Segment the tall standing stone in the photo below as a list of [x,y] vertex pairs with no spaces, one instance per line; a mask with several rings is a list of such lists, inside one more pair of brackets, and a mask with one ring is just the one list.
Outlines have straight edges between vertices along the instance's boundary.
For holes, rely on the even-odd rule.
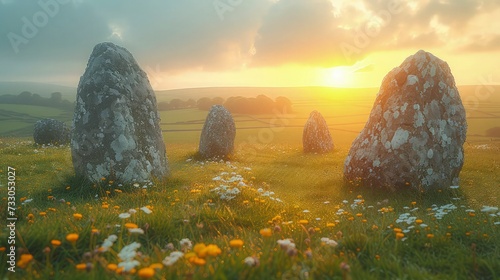
[[81,175],[92,181],[99,181],[102,177],[122,182],[147,181],[155,177],[160,178],[166,176],[169,172],[165,146],[160,126],[160,118],[157,108],[156,97],[145,72],[141,69],[131,54],[125,48],[109,43],[101,43],[95,46],[89,60],[84,74],[81,78],[78,87],[76,105],[73,121],[73,130],[71,142],[73,163],[76,174]]
[[230,112],[221,105],[213,105],[209,112],[201,133],[199,147],[199,153],[202,158],[225,158],[233,152],[234,148],[234,142],[236,130],[234,121]]
[[325,120],[321,114],[317,111],[312,111],[304,127],[303,134],[303,146],[304,152],[309,153],[324,153],[332,151],[334,147],[333,141],[327,124]]
[[347,181],[359,181],[363,185],[376,188],[387,188],[392,190],[409,187],[421,190],[447,187],[458,184],[458,177],[464,161],[463,144],[466,138],[466,115],[452,74],[448,64],[430,53],[421,50],[407,58],[400,66],[395,68],[387,74],[383,81],[373,107],[368,121],[359,136],[355,139],[345,162],[344,176]]

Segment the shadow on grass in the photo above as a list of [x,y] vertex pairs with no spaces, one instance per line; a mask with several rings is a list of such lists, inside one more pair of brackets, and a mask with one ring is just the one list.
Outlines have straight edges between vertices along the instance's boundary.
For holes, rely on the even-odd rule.
[[51,203],[51,200],[58,200],[63,203],[69,201],[73,204],[86,203],[103,197],[112,198],[117,195],[122,193],[129,194],[139,193],[144,188],[152,188],[157,191],[160,191],[166,189],[174,189],[190,183],[186,180],[174,177],[170,177],[162,179],[155,179],[149,183],[130,183],[122,184],[117,182],[104,180],[96,183],[88,180],[84,176],[72,175],[67,175],[62,180],[49,190],[38,190],[32,194],[33,199],[37,201]]
[[421,205],[428,207],[434,204],[441,205],[453,203],[457,200],[465,201],[467,198],[466,194],[460,189],[444,188],[440,189],[426,190],[426,191],[409,188],[398,189],[393,191],[382,188],[372,188],[360,185],[357,185],[344,181],[341,190],[346,194],[361,194],[363,198],[372,201],[381,201],[388,200],[390,204],[397,204],[401,203],[404,204],[408,201],[413,201]]

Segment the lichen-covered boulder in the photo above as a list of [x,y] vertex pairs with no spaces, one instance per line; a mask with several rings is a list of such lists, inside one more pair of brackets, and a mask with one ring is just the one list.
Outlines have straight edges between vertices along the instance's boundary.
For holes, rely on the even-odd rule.
[[236,133],[235,123],[230,112],[221,105],[213,105],[209,112],[201,133],[199,147],[199,155],[205,159],[223,159],[232,154],[234,147],[234,141]]
[[71,142],[73,164],[77,175],[81,175],[94,182],[104,177],[124,183],[149,181],[154,177],[160,178],[168,175],[169,171],[165,147],[160,126],[160,118],[157,108],[156,98],[146,74],[139,66],[131,54],[125,48],[109,43],[101,43],[95,46],[89,60],[84,74],[81,78],[78,86],[76,106],[73,121],[73,130]]
[[389,72],[384,79],[365,127],[354,141],[345,162],[344,176],[347,181],[360,183],[369,187],[395,190],[408,187],[420,190],[443,188],[458,184],[458,177],[464,161],[463,143],[465,142],[467,125],[465,111],[448,64],[430,53],[421,50],[409,57],[398,67]]
[[57,120],[48,118],[37,121],[34,126],[34,130],[33,137],[36,144],[55,145],[65,145],[69,143],[70,137],[70,133],[69,129],[65,124],[65,123]]
[[312,111],[304,127],[303,134],[303,148],[304,152],[309,153],[324,153],[332,151],[334,147],[333,141],[326,122],[322,115],[317,111]]

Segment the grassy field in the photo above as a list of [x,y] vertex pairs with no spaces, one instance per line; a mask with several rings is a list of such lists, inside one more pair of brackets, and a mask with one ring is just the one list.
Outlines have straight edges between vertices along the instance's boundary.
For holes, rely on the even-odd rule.
[[[370,191],[361,187],[345,185],[342,178],[343,164],[351,143],[368,117],[374,96],[367,93],[347,97],[322,92],[294,101],[294,113],[255,116],[235,115],[237,134],[235,155],[227,162],[196,161],[192,158],[197,149],[200,131],[207,113],[195,110],[162,111],[162,124],[172,175],[168,179],[143,185],[121,185],[104,178],[99,184],[92,184],[74,176],[69,147],[37,147],[27,138],[0,138],[1,169],[0,173],[1,195],[0,209],[8,209],[8,166],[15,168],[16,199],[16,273],[7,272],[10,228],[4,226],[0,236],[0,278],[19,279],[321,279],[500,279],[500,204],[500,141],[483,136],[487,129],[499,125],[494,121],[500,113],[498,96],[478,100],[478,104],[464,102],[468,110],[469,131],[460,186],[426,193],[408,192],[391,193]],[[319,110],[327,120],[336,146],[334,151],[325,155],[303,154],[301,147],[302,126],[313,109]],[[0,219],[7,224],[8,211],[0,211]],[[472,86],[468,92],[474,98],[476,92]],[[125,272],[127,266],[135,267]]]
[[[40,148],[27,141],[4,139],[0,144],[3,166],[0,180],[5,187],[7,180],[6,165],[16,168],[17,230],[17,253],[34,256],[29,263],[19,263],[15,274],[7,273],[7,254],[1,255],[1,272],[13,279],[67,279],[135,279],[154,268],[154,279],[289,279],[293,278],[328,279],[496,279],[500,270],[499,210],[482,206],[498,206],[500,164],[498,157],[500,144],[466,147],[466,159],[460,188],[430,193],[377,193],[361,188],[343,186],[342,169],[348,146],[338,146],[335,152],[325,155],[304,155],[299,147],[281,143],[258,147],[255,153],[240,149],[229,162],[199,162],[191,160],[195,147],[191,144],[168,144],[168,153],[173,175],[168,180],[145,186],[118,185],[105,179],[98,185],[88,184],[73,176],[69,148]],[[135,242],[140,243],[137,268],[128,274],[114,266],[124,261],[119,255],[125,246]],[[210,254],[200,245],[190,248],[180,246],[186,237],[194,244],[216,245]],[[8,253],[8,232],[5,228],[0,234],[0,247]],[[105,252],[100,252],[105,239],[114,234],[118,240]],[[223,194],[237,187],[241,191],[231,200],[224,199]],[[173,259],[164,259],[177,250],[185,255],[172,265]],[[79,235],[75,244],[66,239],[71,232]],[[2,209],[7,209],[7,194],[3,191]],[[127,227],[141,228],[143,233],[130,233]],[[135,208],[130,217],[122,219],[119,214],[128,213]],[[0,219],[6,221],[7,211],[1,211]],[[152,213],[146,215],[142,207],[150,208]],[[237,183],[225,183],[219,179],[232,180]],[[246,186],[236,186],[240,179]]]
[[72,112],[68,112],[60,109],[47,107],[29,105],[13,104],[0,104],[0,136],[25,136],[32,135],[33,133],[34,124],[39,120],[45,118],[53,118],[70,124],[73,116]]

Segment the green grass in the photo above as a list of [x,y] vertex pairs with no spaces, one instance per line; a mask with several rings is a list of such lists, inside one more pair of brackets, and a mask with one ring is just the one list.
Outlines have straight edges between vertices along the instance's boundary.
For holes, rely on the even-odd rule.
[[13,136],[20,137],[34,134],[33,133],[34,124],[39,120],[45,118],[53,118],[64,122],[68,125],[70,124],[73,113],[66,111],[60,109],[40,106],[13,104],[0,104],[0,136]]
[[[156,270],[154,279],[471,279],[500,279],[500,261],[499,210],[492,213],[481,212],[483,205],[499,207],[500,187],[500,142],[483,136],[487,129],[497,125],[499,96],[495,95],[480,101],[478,109],[466,103],[467,97],[474,94],[474,87],[466,87],[461,94],[467,109],[469,129],[465,149],[465,163],[460,176],[460,188],[422,193],[409,191],[389,193],[345,185],[343,181],[343,165],[351,143],[364,125],[375,97],[363,91],[337,94],[322,88],[305,98],[302,91],[312,89],[290,89],[294,94],[294,112],[287,115],[234,116],[237,128],[234,153],[229,163],[191,160],[196,153],[201,129],[208,112],[193,109],[162,112],[162,127],[172,174],[167,180],[154,182],[146,188],[122,185],[104,180],[98,184],[92,184],[74,176],[69,147],[45,148],[34,146],[30,138],[0,138],[0,198],[0,220],[7,224],[7,165],[16,168],[16,244],[18,260],[21,254],[33,255],[32,261],[17,268],[15,274],[7,273],[8,229],[0,230],[0,248],[6,247],[0,258],[0,275],[16,279],[138,279],[138,271],[130,275],[122,275],[106,267],[121,262],[118,255],[123,247],[134,242],[140,242],[137,270],[160,263],[174,251],[182,251],[193,258],[181,258],[175,264]],[[14,107],[0,104],[1,135],[31,135],[32,125],[39,118],[52,117],[70,120],[70,114],[49,108]],[[319,110],[329,124],[336,149],[326,155],[303,154],[301,146],[303,126],[311,110]],[[218,176],[228,179],[232,172],[241,175],[247,185],[234,199],[226,201],[214,190],[223,183],[212,179]],[[181,248],[179,241],[189,238],[193,244],[216,244],[220,251],[209,257],[199,250]],[[96,251],[112,233],[119,238],[107,252]],[[292,238],[297,250],[281,248],[276,241]],[[124,227],[128,221],[144,230],[144,234],[131,234]],[[425,227],[412,220],[410,224],[396,221],[405,213],[420,220]],[[442,206],[451,204],[457,207],[439,219],[439,213]],[[77,233],[80,237],[74,245],[65,239],[68,233]],[[242,248],[230,248],[229,241],[240,238],[244,244]],[[248,257],[258,258],[260,265],[250,266],[243,261]],[[125,221],[117,216],[130,210],[138,211]],[[338,243],[336,247],[328,246],[320,238],[328,238]],[[261,236],[260,229],[272,229],[271,237]],[[404,240],[397,240],[395,229],[404,233]],[[77,269],[77,264],[89,265],[88,271]],[[151,207],[151,215],[139,209],[145,206]],[[60,239],[61,245],[56,247],[50,243]],[[342,263],[347,264],[351,269],[340,269]],[[287,89],[274,89],[275,95]],[[82,219],[76,219],[73,214],[82,214]]]
[[[266,145],[256,144],[236,151],[230,162],[197,162],[191,159],[197,147],[192,143],[167,143],[167,151],[173,175],[165,181],[158,181],[144,189],[128,185],[121,186],[105,180],[98,184],[91,184],[73,175],[69,148],[41,148],[21,139],[1,139],[2,169],[0,181],[4,187],[7,183],[7,165],[16,168],[17,228],[17,254],[32,254],[34,259],[23,268],[18,267],[15,274],[7,274],[6,252],[1,255],[0,271],[13,279],[138,279],[138,270],[163,261],[173,251],[183,250],[178,242],[186,237],[194,244],[215,244],[221,251],[205,258],[199,250],[190,258],[181,258],[175,264],[156,270],[154,279],[281,279],[285,278],[340,279],[498,279],[500,268],[498,257],[500,253],[499,218],[480,211],[483,205],[498,206],[500,172],[499,143],[488,143],[486,150],[477,145],[466,145],[466,160],[461,176],[460,188],[424,193],[406,192],[398,193],[376,192],[358,187],[344,185],[342,178],[343,163],[349,147],[339,144],[333,152],[325,155],[304,155],[299,146],[276,140]],[[108,264],[119,264],[119,250],[133,242],[140,242],[137,271],[132,275],[120,275],[108,269]],[[232,172],[241,175],[249,187],[240,187],[241,193],[228,201],[221,199],[214,189],[223,183],[211,179],[217,176],[229,179]],[[108,252],[96,252],[110,234],[116,234],[118,239]],[[409,224],[396,222],[403,212],[422,220],[426,227],[421,227],[415,221]],[[131,234],[124,228],[125,222],[135,223],[144,230],[144,234]],[[297,251],[282,249],[276,241],[292,238]],[[438,208],[451,203],[458,207],[437,220]],[[8,230],[3,230],[0,235],[0,247],[7,247]],[[65,239],[68,233],[79,233],[79,240],[73,245]],[[242,248],[230,248],[229,240],[240,239],[245,243]],[[248,266],[243,260],[252,256],[259,260],[259,266]],[[118,215],[134,208],[137,212],[127,219],[120,219]],[[268,237],[262,236],[259,231],[264,228],[279,229]],[[2,191],[1,209],[7,209],[7,193]],[[321,241],[324,236],[339,244],[334,248]],[[396,238],[395,228],[404,230],[404,241]],[[89,264],[89,271],[78,270],[76,264]],[[50,244],[53,239],[62,241],[58,248]],[[139,208],[149,206],[153,213],[147,214]],[[6,211],[0,211],[0,220],[6,221]],[[341,263],[349,264],[350,270],[341,270]],[[29,204],[20,204],[24,199],[34,199]],[[83,215],[79,221],[73,217],[75,213]],[[193,249],[183,249],[186,254],[193,253]],[[269,196],[262,196],[266,191],[275,193]],[[201,259],[206,262],[202,265],[194,264]]]

